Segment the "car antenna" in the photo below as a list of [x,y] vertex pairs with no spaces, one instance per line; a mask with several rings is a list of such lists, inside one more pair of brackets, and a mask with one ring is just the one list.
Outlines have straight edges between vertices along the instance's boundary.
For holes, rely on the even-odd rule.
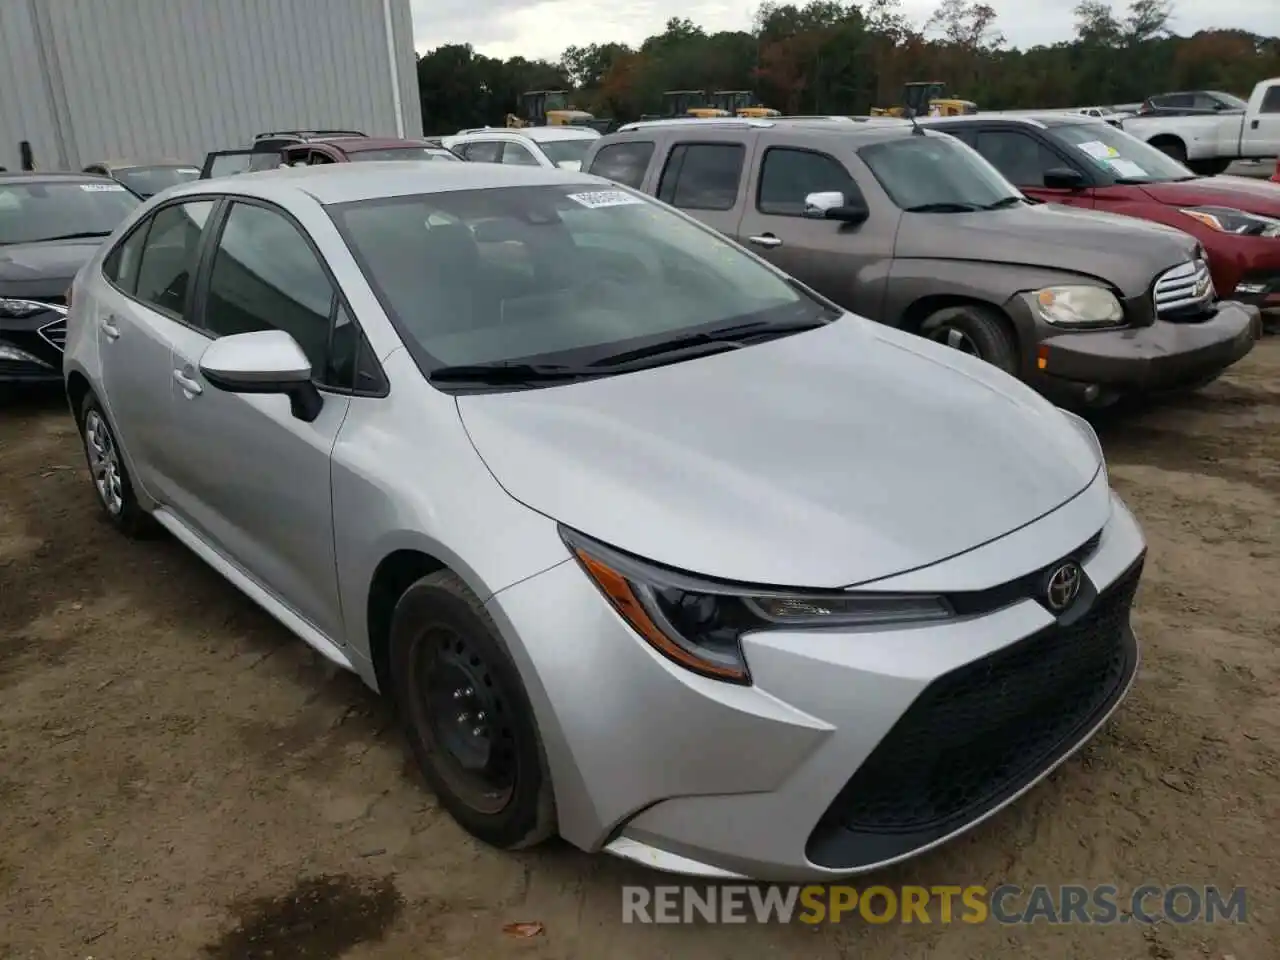
[[916,120],[916,111],[910,106],[904,108],[905,117],[909,120],[913,128],[912,135],[924,135],[925,132],[923,128],[919,126]]

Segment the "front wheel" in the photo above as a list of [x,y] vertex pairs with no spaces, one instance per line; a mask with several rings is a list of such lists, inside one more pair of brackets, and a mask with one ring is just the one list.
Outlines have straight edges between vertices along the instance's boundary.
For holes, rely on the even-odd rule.
[[556,824],[551,778],[533,711],[518,673],[482,603],[453,572],[443,571],[421,578],[406,591],[395,606],[391,625],[390,658],[395,700],[415,758],[427,782],[448,812],[473,836],[498,848],[517,849],[532,846],[553,834]]
[[1017,342],[1007,323],[994,308],[978,304],[964,304],[940,309],[926,318],[920,329],[921,335],[936,342],[979,358],[1016,377],[1019,367]]

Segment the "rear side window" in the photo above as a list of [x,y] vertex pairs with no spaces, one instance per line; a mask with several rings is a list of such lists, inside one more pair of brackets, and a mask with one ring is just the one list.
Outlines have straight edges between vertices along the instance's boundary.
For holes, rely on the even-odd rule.
[[1280,83],[1269,88],[1264,95],[1259,112],[1269,114],[1280,113]]
[[658,195],[661,200],[680,208],[696,210],[729,210],[735,205],[745,157],[745,147],[741,144],[677,144],[671,151],[661,178]]
[[646,141],[633,141],[606,145],[596,153],[588,172],[636,189],[640,188],[654,151],[654,143]]
[[209,199],[174,204],[163,208],[154,215],[143,245],[135,289],[137,299],[177,319],[184,320],[187,294],[197,269],[201,241],[215,203]]
[[512,142],[507,142],[503,144],[501,163],[509,165],[522,165],[539,166],[538,161],[529,149],[522,145]]
[[847,199],[862,196],[848,172],[840,162],[828,155],[811,151],[787,148],[770,148],[765,154],[760,180],[757,202],[758,211],[765,214],[792,216],[801,216],[804,212],[806,195],[819,192],[841,192]]
[[474,162],[493,163],[501,162],[502,143],[494,141],[480,141],[462,145],[461,151],[467,160]]
[[136,227],[109,253],[103,264],[103,275],[114,285],[124,292],[131,295],[135,292],[142,252],[147,236],[149,221],[145,220]]

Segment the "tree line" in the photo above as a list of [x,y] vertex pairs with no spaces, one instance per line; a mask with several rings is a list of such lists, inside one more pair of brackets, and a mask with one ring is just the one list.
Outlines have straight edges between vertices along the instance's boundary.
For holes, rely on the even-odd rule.
[[926,23],[914,24],[900,12],[898,0],[813,0],[803,5],[767,1],[760,6],[750,30],[709,33],[687,18],[674,18],[637,48],[615,42],[568,47],[557,62],[519,57],[503,60],[480,55],[468,44],[447,44],[418,57],[417,71],[425,131],[441,134],[465,127],[502,123],[516,109],[522,90],[567,90],[576,107],[625,122],[660,110],[664,90],[752,90],[760,102],[789,114],[865,114],[871,107],[897,105],[905,81],[944,81],[950,95],[976,101],[981,110],[1070,107],[1135,102],[1155,93],[1183,89],[1214,89],[1246,95],[1258,80],[1280,74],[1280,39],[1237,30],[1209,30],[1179,37],[1171,0],[1133,0],[1120,10],[1105,0],[1081,0],[1075,8],[1074,36],[1049,46],[1010,48],[991,5],[967,0],[944,0]]

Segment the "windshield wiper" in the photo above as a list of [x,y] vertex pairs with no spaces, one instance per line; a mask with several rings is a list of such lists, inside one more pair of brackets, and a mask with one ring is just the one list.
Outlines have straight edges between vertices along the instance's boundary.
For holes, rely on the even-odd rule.
[[1014,195],[1010,195],[985,206],[981,209],[988,210],[996,210],[1022,204],[1026,202],[1024,197]]
[[592,362],[590,366],[594,368],[606,367],[613,368],[623,364],[697,350],[700,355],[704,351],[698,348],[713,347],[719,349],[704,352],[718,352],[722,349],[735,349],[744,345],[743,341],[789,334],[819,327],[832,321],[828,318],[805,317],[800,319],[751,321],[675,337],[658,343],[610,355]]
[[944,201],[921,204],[905,208],[904,212],[933,213],[949,213],[972,212],[986,209],[980,205],[961,202]]
[[46,242],[62,240],[95,238],[109,236],[112,231],[85,231],[83,232],[76,232],[41,238],[33,242]]
[[564,365],[505,361],[496,362],[445,366],[435,369],[428,374],[428,380],[433,383],[476,383],[497,385],[562,380],[572,380],[590,376],[601,376],[604,370]]

